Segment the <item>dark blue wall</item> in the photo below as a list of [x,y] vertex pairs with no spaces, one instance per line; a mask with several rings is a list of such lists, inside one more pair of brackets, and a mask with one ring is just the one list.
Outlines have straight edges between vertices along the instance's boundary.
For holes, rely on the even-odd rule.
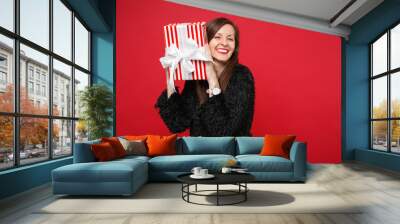
[[[393,157],[389,161],[386,156],[380,156],[383,153],[369,150],[369,136],[370,132],[369,117],[369,107],[370,103],[369,92],[369,51],[368,44],[394,24],[400,21],[400,0],[386,0],[372,11],[352,26],[350,38],[345,47],[345,78],[345,90],[346,96],[344,108],[345,110],[344,133],[346,133],[343,150],[343,160],[351,160],[355,159],[361,161],[391,169],[398,169],[398,165],[393,165],[393,160],[399,157],[395,155],[389,155]],[[360,152],[357,150],[365,150]]]
[[[75,0],[66,0],[80,16],[92,31],[92,36],[91,40],[92,46],[92,63],[93,83],[104,83],[113,90],[114,70],[114,48],[115,0],[91,0],[87,1]],[[72,157],[50,161],[42,163],[26,166],[10,170],[0,172],[0,199],[16,194],[47,183],[51,181],[51,171],[56,168],[62,166],[72,163]],[[110,127],[110,133],[114,129]]]

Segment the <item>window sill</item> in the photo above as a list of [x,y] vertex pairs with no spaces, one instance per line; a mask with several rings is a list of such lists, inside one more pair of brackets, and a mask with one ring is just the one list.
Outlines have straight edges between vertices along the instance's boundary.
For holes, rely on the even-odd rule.
[[368,164],[399,172],[400,170],[400,154],[390,153],[382,151],[365,149],[366,148],[362,149],[355,149],[355,160],[357,161],[364,162]]
[[64,157],[62,158],[45,161],[33,164],[21,166],[22,167],[11,168],[6,170],[0,171],[0,176],[3,175],[9,174],[11,173],[18,172],[42,166],[64,161],[71,159],[72,161],[73,156],[67,156],[69,157]]

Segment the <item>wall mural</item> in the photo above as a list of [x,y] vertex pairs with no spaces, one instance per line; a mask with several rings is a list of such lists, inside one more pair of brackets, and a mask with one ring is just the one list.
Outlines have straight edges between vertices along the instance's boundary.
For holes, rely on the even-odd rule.
[[[116,135],[144,135],[148,134],[169,135],[176,133],[181,136],[259,136],[279,134],[296,135],[296,140],[307,142],[308,154],[308,161],[318,163],[337,163],[341,161],[341,127],[342,123],[341,80],[342,75],[341,54],[341,37],[316,32],[202,9],[159,0],[137,2],[133,1],[117,1],[116,20]],[[183,43],[189,50],[181,54],[198,54],[189,57],[199,57],[180,61],[173,73],[170,68],[174,63],[174,56]],[[178,24],[193,23],[189,30],[186,25],[186,31]],[[201,58],[207,51],[209,57]],[[194,69],[194,73],[188,71]]]

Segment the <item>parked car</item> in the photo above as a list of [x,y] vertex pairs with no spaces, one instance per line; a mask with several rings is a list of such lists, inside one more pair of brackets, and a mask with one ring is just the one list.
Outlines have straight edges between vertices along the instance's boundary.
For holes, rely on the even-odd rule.
[[[20,159],[26,159],[32,157],[32,152],[29,150],[23,150],[25,151],[21,151],[20,154]],[[9,161],[12,161],[14,158],[13,153],[9,154],[8,157]]]

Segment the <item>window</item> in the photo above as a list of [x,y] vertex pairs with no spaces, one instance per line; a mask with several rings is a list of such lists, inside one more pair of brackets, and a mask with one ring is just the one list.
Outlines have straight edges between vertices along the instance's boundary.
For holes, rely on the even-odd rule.
[[[39,81],[40,81],[40,70],[37,69],[36,72],[36,80]],[[39,52],[39,54],[40,54],[40,53]],[[43,56],[43,55],[42,54],[42,56]]]
[[7,74],[5,72],[1,71],[0,72],[0,84],[5,85],[7,84]]
[[40,84],[36,84],[36,95],[38,95],[39,97],[40,93]]
[[20,0],[20,34],[24,37],[41,46],[47,49],[49,48],[49,38],[48,40],[49,34],[49,13],[44,13],[49,11],[49,0],[34,0],[36,1],[28,0]]
[[84,90],[87,85],[88,87],[89,83],[89,74],[84,73],[79,71],[80,70],[76,70],[75,73],[75,112],[75,116],[78,117],[79,117],[81,113],[81,109],[79,106],[80,98],[79,100],[80,94],[80,92]]
[[46,97],[46,86],[42,85],[42,96]]
[[33,68],[32,66],[29,66],[29,72],[28,70],[29,75],[29,79],[32,80],[34,79],[34,75]]
[[86,69],[90,68],[89,67],[89,33],[79,20],[75,17],[75,41],[76,39],[75,46],[75,63]]
[[7,60],[6,56],[0,55],[0,66],[3,67],[7,67]]
[[400,153],[400,67],[400,23],[398,25],[388,30],[370,45],[371,59],[371,77],[370,79],[371,85],[371,149],[394,153]]
[[[60,99],[62,103],[60,106],[64,105],[64,100],[65,102],[64,96],[66,95],[68,96],[72,94],[71,90],[69,89],[65,89],[66,82],[72,84],[72,70],[71,66],[65,64],[55,59],[53,61],[54,68],[53,71],[54,82],[53,85],[54,92],[56,93],[54,96],[53,104],[57,104],[59,103],[58,98],[60,92]],[[72,116],[72,108],[68,107],[65,112],[62,116]],[[57,108],[52,112],[55,114],[59,114],[60,112],[58,108]],[[73,102],[68,102],[69,105]],[[72,98],[66,100],[72,100]]]
[[14,13],[14,0],[1,0],[0,3],[0,26],[11,31],[14,31],[14,19],[13,21]]
[[28,84],[29,94],[33,94],[34,92],[34,85],[32,81],[29,81]]
[[[90,32],[85,24],[78,17],[66,1],[58,0],[0,0],[0,26],[5,29],[0,29],[0,123],[1,127],[0,136],[0,170],[15,168],[20,166],[72,155],[74,143],[79,135],[79,140],[87,139],[86,125],[79,121],[79,114],[74,106],[79,97],[75,95],[82,87],[90,84]],[[19,62],[15,62],[14,58],[19,58]],[[18,82],[16,87],[15,77]],[[14,24],[14,20],[20,22]],[[1,87],[5,83],[7,87]],[[18,69],[14,71],[18,64]],[[15,94],[16,89],[19,94]],[[14,129],[19,131],[14,133]]]
[[71,21],[72,17],[72,12],[63,4],[58,0],[53,0],[53,5],[54,9],[53,13],[54,17],[53,21],[54,25],[53,36],[54,34],[54,52],[71,61],[71,55],[72,41],[71,43],[72,35],[72,25]]
[[6,87],[8,82],[7,81],[7,56],[3,54],[0,53],[0,90],[1,92],[5,92],[6,91]]

